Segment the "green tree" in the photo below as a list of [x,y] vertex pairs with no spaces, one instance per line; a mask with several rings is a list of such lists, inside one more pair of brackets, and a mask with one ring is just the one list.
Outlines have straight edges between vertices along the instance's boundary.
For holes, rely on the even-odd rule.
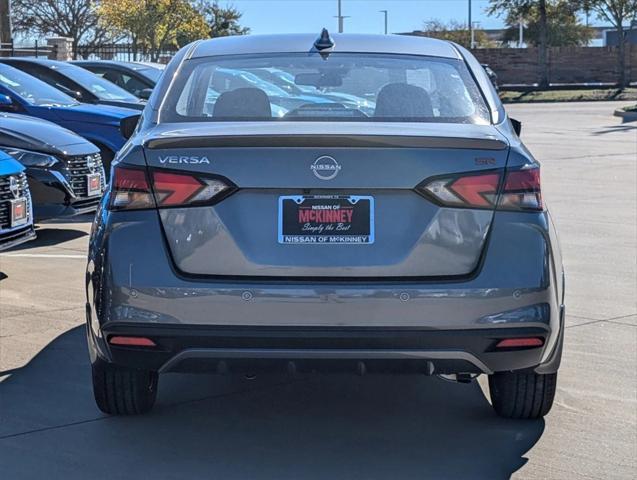
[[637,0],[591,0],[588,2],[599,18],[610,22],[618,33],[617,65],[618,73],[618,86],[622,88],[627,86],[628,80],[626,77],[625,54],[627,41],[624,25],[632,20],[637,20]]
[[[421,33],[424,36],[451,41],[460,44],[466,48],[470,48],[471,38],[470,32],[466,25],[452,20],[451,22],[445,23],[437,19],[433,19],[424,23]],[[490,41],[486,34],[483,30],[474,29],[474,45],[479,48],[485,48],[495,46],[494,42]]]
[[241,26],[239,23],[243,14],[232,5],[221,6],[217,0],[212,2],[203,0],[199,0],[196,4],[196,8],[203,16],[209,26],[209,36],[213,38],[236,35],[244,35],[250,32],[250,28]]
[[[547,4],[547,43],[549,47],[564,46],[586,46],[594,36],[594,30],[581,23],[577,14],[579,6],[568,0],[557,0]],[[526,25],[524,34],[525,42],[536,47],[540,44],[540,23],[539,12],[537,8],[531,7],[525,12],[524,21]],[[514,41],[518,38],[520,18],[508,15],[505,22],[509,27],[505,32],[503,40],[507,42]]]
[[180,42],[187,42],[208,36],[208,27],[202,15],[186,0],[109,0],[103,1],[99,9],[100,18],[102,23],[109,25],[127,35],[131,39],[135,56],[140,48],[148,52],[152,61],[158,60],[162,50],[172,46],[181,46]]
[[504,16],[508,18],[523,19],[528,17],[531,11],[535,10],[537,13],[537,25],[538,33],[537,37],[539,73],[538,83],[541,88],[548,88],[549,84],[548,63],[548,31],[547,0],[491,0],[487,12],[491,15]]

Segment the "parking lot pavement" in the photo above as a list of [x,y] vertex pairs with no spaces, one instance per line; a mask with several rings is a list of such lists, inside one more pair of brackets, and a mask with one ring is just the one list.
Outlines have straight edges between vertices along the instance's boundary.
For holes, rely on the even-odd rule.
[[83,329],[85,253],[91,218],[39,225],[37,241],[0,255],[0,477],[8,479],[33,478],[124,478],[317,479],[532,478],[633,478],[637,469],[637,168],[637,124],[623,124],[611,115],[617,103],[511,105],[510,115],[523,121],[523,138],[543,165],[544,192],[560,231],[567,276],[567,334],[556,404],[544,421],[506,421],[494,416],[484,393],[484,382],[458,385],[427,377],[339,376],[265,376],[252,381],[235,377],[168,375],[162,377],[158,405],[151,414],[141,417],[120,418],[103,416],[93,404]]

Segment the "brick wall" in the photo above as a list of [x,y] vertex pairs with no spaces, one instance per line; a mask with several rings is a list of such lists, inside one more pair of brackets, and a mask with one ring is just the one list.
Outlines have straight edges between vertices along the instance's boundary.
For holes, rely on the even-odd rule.
[[[549,49],[549,79],[551,83],[613,83],[617,81],[617,47],[555,47]],[[480,62],[488,64],[498,75],[498,79],[501,84],[515,84],[530,85],[538,82],[538,48],[519,49],[515,48],[498,48],[496,49],[477,49],[473,52]],[[626,76],[632,82],[637,82],[637,45],[628,45],[626,51]]]

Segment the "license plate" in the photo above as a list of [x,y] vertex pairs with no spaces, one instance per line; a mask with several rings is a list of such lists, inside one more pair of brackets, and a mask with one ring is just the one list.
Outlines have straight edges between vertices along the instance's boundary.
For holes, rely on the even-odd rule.
[[26,224],[28,220],[27,203],[26,198],[19,198],[10,201],[11,207],[11,221],[10,223],[11,227],[15,227],[20,226]]
[[98,172],[97,174],[91,174],[87,175],[87,196],[93,196],[99,195],[102,193],[101,188],[101,176]]
[[374,244],[374,199],[370,196],[341,195],[337,196],[279,196],[278,227],[278,243],[285,244]]

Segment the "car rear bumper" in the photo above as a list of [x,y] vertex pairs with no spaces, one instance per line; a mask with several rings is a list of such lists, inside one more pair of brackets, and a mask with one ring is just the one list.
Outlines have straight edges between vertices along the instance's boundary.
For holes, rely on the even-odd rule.
[[[560,360],[554,358],[560,347],[563,328],[563,286],[561,261],[548,215],[537,215],[537,229],[505,215],[494,223],[489,248],[498,250],[497,262],[487,252],[477,273],[467,279],[387,282],[377,278],[352,282],[245,279],[184,278],[175,271],[164,244],[156,212],[126,212],[126,222],[116,222],[118,216],[103,210],[99,212],[91,244],[87,274],[87,314],[90,355],[120,365],[162,371],[252,371],[265,368],[301,370],[341,369],[359,371],[412,371],[424,373],[490,373],[500,371],[543,368],[545,372],[556,370]],[[519,337],[542,338],[542,347],[500,351],[494,347],[500,339]],[[157,347],[125,347],[109,345],[111,336],[137,336],[151,339]],[[526,254],[521,256],[519,247],[523,246]]]
[[[196,372],[241,373],[263,371],[338,371],[383,373],[390,372],[433,374],[468,373],[491,373],[498,371],[532,368],[542,363],[544,347],[510,350],[498,350],[495,345],[504,338],[532,337],[547,341],[551,333],[547,328],[523,327],[457,331],[447,330],[373,328],[278,328],[256,327],[238,328],[175,326],[147,326],[120,324],[112,324],[104,327],[101,332],[109,362],[125,366],[163,372]],[[110,345],[110,340],[121,336],[151,339],[156,346],[144,347]],[[98,339],[92,338],[89,343],[95,343]]]
[[5,250],[35,239],[36,235],[33,225],[31,224],[25,226],[8,230],[0,230],[0,251]]

